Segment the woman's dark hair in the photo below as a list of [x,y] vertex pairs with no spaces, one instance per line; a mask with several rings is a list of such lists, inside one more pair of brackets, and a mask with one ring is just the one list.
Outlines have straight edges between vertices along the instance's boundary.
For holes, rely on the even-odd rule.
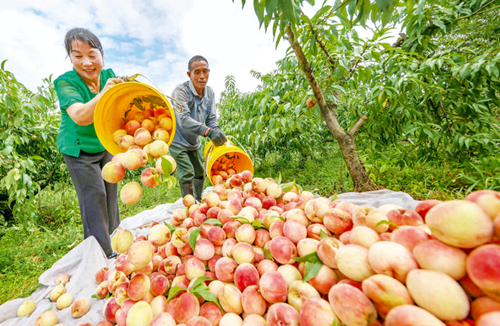
[[77,40],[86,42],[90,47],[98,49],[101,53],[101,55],[105,55],[101,44],[97,36],[90,31],[86,29],[82,28],[73,28],[67,32],[65,38],[64,43],[65,41],[65,46],[68,56],[70,56],[72,48],[71,46],[73,40]]
[[201,61],[205,61],[207,64],[208,66],[208,62],[207,59],[200,55],[195,55],[189,60],[188,65],[188,71],[191,71],[193,61],[194,62]]

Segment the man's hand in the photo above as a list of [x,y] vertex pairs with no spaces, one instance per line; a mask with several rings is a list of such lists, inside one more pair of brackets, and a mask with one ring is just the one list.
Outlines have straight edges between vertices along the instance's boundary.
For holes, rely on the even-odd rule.
[[225,134],[219,129],[215,129],[211,128],[208,132],[207,136],[209,137],[216,146],[220,146],[224,144],[227,140],[227,138]]

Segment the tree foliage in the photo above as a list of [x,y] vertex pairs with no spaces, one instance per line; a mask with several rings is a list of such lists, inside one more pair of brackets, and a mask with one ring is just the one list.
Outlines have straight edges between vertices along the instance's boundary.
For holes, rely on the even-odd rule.
[[62,158],[56,147],[56,140],[60,118],[56,105],[56,95],[50,78],[44,80],[44,85],[38,88],[38,92],[34,93],[18,82],[12,73],[4,69],[6,61],[3,61],[0,67],[0,157],[1,161],[0,170],[0,213],[4,218],[9,219],[19,211],[23,205],[30,205],[30,200],[42,189],[61,176],[63,170],[59,169],[63,163]]
[[[290,144],[302,144],[298,137],[308,137],[316,143],[319,136],[329,138],[322,133],[331,113],[344,131],[359,129],[364,149],[380,151],[403,142],[411,145],[423,160],[443,159],[456,161],[464,164],[479,160],[494,161],[498,153],[500,135],[498,123],[499,103],[500,52],[498,39],[500,4],[499,0],[414,0],[362,0],[326,1],[313,15],[307,16],[302,9],[307,1],[293,0],[254,0],[254,8],[261,26],[272,31],[277,44],[293,35],[305,58],[290,51],[277,70],[266,76],[257,75],[264,84],[254,94],[240,94],[228,88],[224,96],[231,98],[232,107],[241,107],[238,117],[243,118],[239,123],[232,124],[234,133],[247,134],[246,138],[269,148],[270,143],[290,149]],[[303,103],[308,93],[315,96],[322,109],[307,110]],[[402,29],[397,43],[389,44],[390,30]],[[361,28],[368,30],[369,37],[363,35]],[[265,132],[260,138],[256,131]]]

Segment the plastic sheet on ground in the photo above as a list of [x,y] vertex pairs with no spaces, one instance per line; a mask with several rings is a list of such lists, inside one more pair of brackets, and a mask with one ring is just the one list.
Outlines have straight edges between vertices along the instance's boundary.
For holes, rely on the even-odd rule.
[[[106,300],[100,300],[92,297],[95,293],[97,286],[95,279],[96,272],[101,268],[106,266],[110,268],[114,267],[114,259],[108,260],[96,239],[91,236],[74,248],[41,275],[39,279],[40,287],[30,296],[26,298],[18,298],[7,302],[0,306],[0,326],[11,326],[33,325],[36,318],[45,310],[52,309],[58,314],[59,322],[67,326],[71,326],[87,322],[93,325],[104,319],[102,311]],[[337,195],[339,199],[359,205],[379,207],[385,204],[394,204],[413,210],[419,202],[415,200],[406,193],[387,190],[379,190],[362,193],[345,193]],[[71,277],[70,282],[66,284],[67,291],[73,296],[73,300],[83,297],[89,299],[91,306],[90,311],[80,319],[75,319],[70,315],[70,307],[60,311],[56,309],[55,304],[48,299],[50,292],[55,286],[55,280],[61,273],[67,273]],[[149,231],[148,225],[154,222],[168,221],[175,209],[184,207],[181,198],[174,203],[159,205],[153,209],[144,211],[134,216],[122,220],[119,228],[130,230],[135,237],[142,234],[146,235]],[[17,311],[20,305],[29,298],[37,303],[37,308],[29,317],[17,318]],[[204,190],[210,192],[211,187]]]

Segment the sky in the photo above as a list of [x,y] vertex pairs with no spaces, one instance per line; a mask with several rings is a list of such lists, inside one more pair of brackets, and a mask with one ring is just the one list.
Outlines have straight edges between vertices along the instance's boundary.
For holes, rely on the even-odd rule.
[[105,68],[112,68],[119,77],[140,73],[146,76],[168,96],[176,85],[187,80],[187,63],[193,55],[203,55],[209,62],[211,70],[209,84],[214,89],[217,98],[224,89],[225,76],[231,75],[235,77],[237,89],[244,92],[253,91],[260,82],[251,76],[251,69],[265,74],[273,70],[277,61],[285,56],[287,42],[282,42],[276,49],[272,34],[259,29],[258,20],[253,10],[252,1],[248,1],[243,10],[240,0],[190,0],[95,0],[80,1],[59,0],[0,0],[0,61],[7,59],[5,69],[13,73],[17,80],[33,91],[43,84],[43,80],[51,75],[53,80],[73,67],[64,49],[64,37],[67,31],[74,27],[84,27],[95,33],[103,44]]

